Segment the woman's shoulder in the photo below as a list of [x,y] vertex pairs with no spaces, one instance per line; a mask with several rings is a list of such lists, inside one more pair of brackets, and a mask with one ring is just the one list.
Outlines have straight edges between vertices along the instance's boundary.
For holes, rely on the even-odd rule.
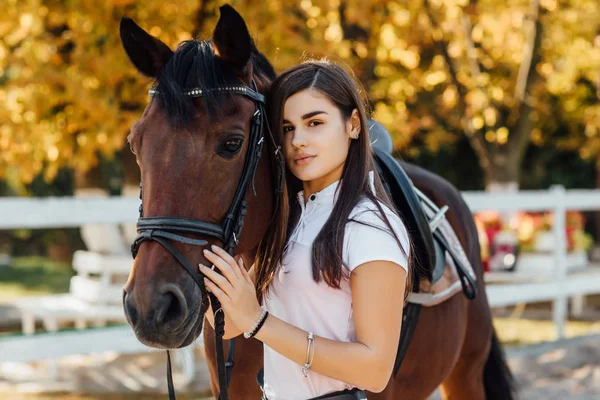
[[[376,260],[387,260],[395,262],[406,269],[408,264],[407,258],[410,250],[410,240],[405,226],[399,215],[383,202],[369,199],[364,197],[352,211],[346,226],[344,242],[345,250],[345,261],[351,271],[359,265],[366,262]],[[393,233],[389,230],[391,226]]]
[[393,220],[402,224],[400,216],[387,205],[381,201],[369,199],[365,195],[358,203],[351,212],[349,216],[349,221],[356,221],[367,222],[377,220],[381,220],[381,210],[389,220]]
[[[384,232],[391,233],[389,229],[390,226],[403,244],[407,244],[409,240],[407,230],[403,221],[396,211],[391,209],[388,205],[378,200],[372,200],[364,196],[355,207],[350,214],[346,229],[346,233],[358,231],[363,235],[370,233],[373,228]],[[389,225],[385,222],[389,220]]]

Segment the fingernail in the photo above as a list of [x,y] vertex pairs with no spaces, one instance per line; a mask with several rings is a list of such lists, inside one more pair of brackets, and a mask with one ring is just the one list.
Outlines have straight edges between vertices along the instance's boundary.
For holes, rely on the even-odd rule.
[[200,263],[199,265],[198,263],[198,265],[200,269],[205,268],[206,268],[206,266]]
[[204,254],[210,254],[211,252],[209,250],[205,249],[203,250]]
[[214,251],[217,251],[219,248],[215,245],[211,245],[211,249]]

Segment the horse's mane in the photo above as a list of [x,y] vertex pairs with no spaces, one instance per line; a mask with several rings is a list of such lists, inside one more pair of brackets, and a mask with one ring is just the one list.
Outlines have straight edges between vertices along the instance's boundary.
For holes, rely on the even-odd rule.
[[[169,122],[173,128],[188,126],[193,119],[195,113],[193,99],[184,95],[183,89],[199,88],[203,90],[203,100],[209,116],[220,109],[228,95],[206,90],[221,87],[242,84],[229,67],[215,55],[212,40],[201,41],[193,39],[181,42],[177,49],[164,67],[156,81],[159,93],[158,98],[160,105],[165,111]],[[271,81],[275,79],[275,71],[265,56],[253,44],[251,58],[253,65],[253,73],[265,81]]]

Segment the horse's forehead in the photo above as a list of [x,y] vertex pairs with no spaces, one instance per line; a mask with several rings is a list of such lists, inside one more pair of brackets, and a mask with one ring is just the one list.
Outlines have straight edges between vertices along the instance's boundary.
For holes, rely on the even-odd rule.
[[[255,109],[254,101],[243,96],[233,95],[226,98],[213,112],[210,117],[206,106],[202,98],[194,99],[194,116],[189,125],[199,125],[206,126],[210,120],[212,126],[216,127],[221,126],[240,125],[244,126],[250,121]],[[142,129],[158,129],[172,131],[169,125],[166,114],[158,99],[154,98],[147,106],[143,113],[141,118],[136,124]]]

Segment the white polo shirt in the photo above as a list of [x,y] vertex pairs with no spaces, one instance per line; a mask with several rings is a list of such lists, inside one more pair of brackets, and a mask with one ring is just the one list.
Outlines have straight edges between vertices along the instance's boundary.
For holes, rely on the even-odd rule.
[[[285,253],[264,302],[269,313],[301,329],[312,332],[318,336],[338,341],[355,342],[356,338],[353,316],[351,285],[348,279],[342,280],[340,289],[330,288],[322,278],[318,284],[313,280],[311,263],[312,247],[314,240],[330,216],[337,197],[336,191],[339,180],[312,196],[305,205],[303,191],[297,193],[302,212],[296,228],[291,236]],[[346,224],[343,249],[343,259],[351,271],[362,264],[377,260],[391,261],[407,269],[408,261],[384,222],[380,218],[376,207],[369,199],[363,199],[351,213],[349,217],[382,228],[380,229],[351,221]],[[352,388],[350,384],[310,371],[307,378],[301,373],[303,367],[264,345],[264,389],[268,400],[304,400],[341,390]],[[386,206],[381,204],[407,255],[410,247],[407,232],[400,218]],[[370,182],[373,191],[373,172],[370,172]]]

